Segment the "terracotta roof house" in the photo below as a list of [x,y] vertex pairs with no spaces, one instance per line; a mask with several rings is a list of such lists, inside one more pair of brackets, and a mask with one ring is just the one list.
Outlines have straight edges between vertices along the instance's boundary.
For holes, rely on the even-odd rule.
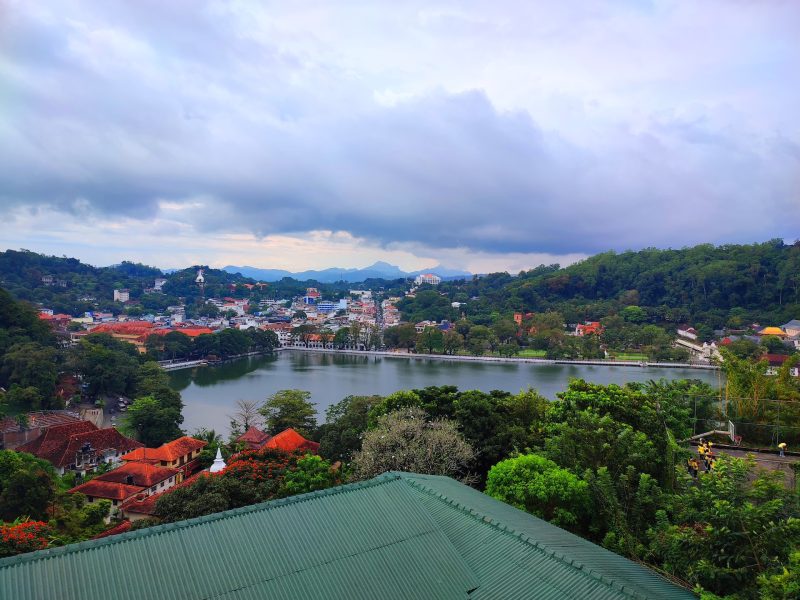
[[271,437],[264,445],[264,447],[278,449],[290,452],[306,450],[316,454],[319,450],[319,443],[308,440],[291,427]]
[[88,503],[100,499],[111,500],[114,507],[139,494],[156,495],[178,484],[179,470],[138,462],[128,462],[119,467],[71,489],[69,493],[81,493],[87,496]]
[[164,467],[179,469],[181,473],[180,480],[192,473],[197,467],[197,459],[207,443],[188,436],[184,436],[155,448],[140,447],[120,458],[124,461],[132,461],[143,462]]
[[19,446],[33,441],[45,433],[48,428],[53,426],[81,422],[80,418],[77,414],[66,411],[40,411],[27,413],[27,426],[21,428],[16,418],[7,417],[0,420],[0,449],[15,449]]
[[58,472],[63,475],[67,470],[82,474],[93,471],[100,463],[117,463],[123,454],[144,445],[139,442],[126,437],[114,428],[99,429],[88,420],[50,427],[38,438],[17,448],[21,452],[27,452],[52,463]]
[[253,450],[257,450],[263,447],[270,438],[270,435],[260,430],[254,426],[250,426],[247,431],[236,439],[236,443],[242,443],[246,445],[247,449]]
[[600,322],[587,322],[583,324],[579,324],[576,326],[575,335],[578,336],[583,336],[592,334],[599,335],[603,333],[603,328]]
[[656,572],[447,477],[388,472],[374,479],[81,543],[0,559],[0,597],[21,600],[52,598],[91,600],[196,600],[210,598],[237,600],[272,598],[380,599],[433,598],[440,600],[504,598],[630,600],[636,598],[656,600],[691,600],[696,595],[659,576]]
[[[120,511],[124,518],[135,521],[151,517],[155,515],[156,504],[161,495],[141,493],[125,501],[120,507]],[[199,477],[204,477],[209,475],[207,471],[200,471],[200,472],[183,480],[183,481],[169,488],[164,490],[164,494],[168,494],[175,490],[193,484]]]

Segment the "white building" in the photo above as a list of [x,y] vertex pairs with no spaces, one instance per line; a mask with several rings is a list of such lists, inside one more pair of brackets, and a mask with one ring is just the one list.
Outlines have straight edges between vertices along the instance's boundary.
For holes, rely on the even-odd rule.
[[424,284],[437,285],[441,282],[441,278],[433,273],[428,273],[418,275],[415,279],[415,284],[418,285]]
[[120,302],[128,302],[130,298],[130,293],[128,289],[115,289],[113,293],[113,300]]

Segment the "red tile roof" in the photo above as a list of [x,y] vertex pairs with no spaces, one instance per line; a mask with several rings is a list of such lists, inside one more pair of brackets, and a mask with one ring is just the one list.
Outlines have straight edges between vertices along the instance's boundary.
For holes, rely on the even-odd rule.
[[175,490],[193,484],[199,477],[209,476],[208,471],[202,471],[186,479],[181,483],[166,490],[163,493],[150,495],[142,494],[137,495],[125,501],[120,507],[123,512],[147,515],[151,515],[155,514],[155,509],[158,499],[164,495],[168,494]]
[[179,470],[166,467],[162,467],[142,462],[127,462],[119,467],[101,475],[94,479],[117,483],[128,483],[128,477],[132,478],[132,485],[135,485],[147,488],[159,483],[179,474]]
[[50,459],[47,457],[52,455],[73,435],[96,431],[97,427],[90,421],[79,421],[66,423],[49,427],[40,437],[17,448],[18,452],[27,452],[35,455],[40,458]]
[[307,450],[316,453],[319,449],[319,443],[308,440],[292,428],[289,428],[272,437],[264,446],[267,448],[281,449],[287,452],[292,452],[298,450]]
[[236,441],[259,447],[260,447],[270,439],[270,435],[251,425],[245,433],[238,437]]
[[28,452],[40,458],[47,460],[57,467],[67,467],[75,461],[76,455],[82,446],[88,443],[97,452],[102,452],[113,449],[121,453],[143,446],[140,442],[126,437],[113,428],[99,429],[89,421],[78,421],[80,422],[49,427],[43,435],[36,439],[17,448],[17,451]]
[[178,332],[186,335],[189,337],[195,337],[206,334],[213,334],[215,330],[205,327],[186,327],[182,328],[158,329],[149,333],[156,335],[161,335],[163,336],[173,332]]
[[131,530],[132,524],[129,520],[124,520],[117,525],[108,529],[93,537],[92,539],[99,539],[126,532]]
[[[28,424],[28,429],[43,428],[43,429],[61,425],[76,423],[82,421],[78,416],[66,412],[50,411],[40,411],[27,414]],[[7,417],[0,420],[0,433],[5,433],[15,431],[19,431],[19,424],[15,418]]]
[[124,500],[133,496],[145,489],[141,486],[123,484],[100,480],[96,477],[95,479],[75,487],[68,491],[71,493],[81,493],[92,497],[115,500]]
[[184,436],[154,449],[141,447],[123,456],[121,460],[128,461],[144,461],[148,462],[163,461],[174,461],[206,446],[207,442],[195,439],[188,436]]

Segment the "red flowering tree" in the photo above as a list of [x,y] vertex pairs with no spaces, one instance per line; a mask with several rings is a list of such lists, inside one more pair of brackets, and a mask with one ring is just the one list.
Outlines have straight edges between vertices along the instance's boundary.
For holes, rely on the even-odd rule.
[[6,557],[46,548],[50,544],[51,528],[48,524],[40,521],[26,521],[18,523],[0,524],[0,557]]
[[169,522],[191,518],[305,492],[326,488],[341,483],[339,471],[332,468],[329,462],[303,453],[287,453],[280,450],[264,448],[260,450],[245,450],[231,458],[225,470],[219,474],[202,476],[188,485],[182,485],[161,495],[156,506],[156,516],[164,521]]

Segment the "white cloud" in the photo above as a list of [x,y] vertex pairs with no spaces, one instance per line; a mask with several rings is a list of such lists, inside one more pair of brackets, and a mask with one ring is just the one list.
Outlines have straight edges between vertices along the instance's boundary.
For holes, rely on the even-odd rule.
[[[223,256],[240,256],[245,247],[273,265],[293,268],[331,266],[324,259],[384,258],[412,268],[429,259],[469,257],[471,264],[520,266],[552,255],[577,257],[600,250],[793,237],[800,225],[800,88],[788,84],[800,69],[800,7],[797,3],[657,0],[650,2],[502,2],[481,6],[454,2],[362,3],[168,3],[84,2],[8,3],[0,32],[0,80],[6,81],[0,114],[0,207],[7,215],[27,205],[58,223],[61,212],[144,230],[181,232],[164,256],[196,263],[208,247]],[[127,252],[136,246],[93,230],[49,231],[49,245],[89,250],[103,243]],[[0,224],[0,237],[11,247],[42,236],[18,219]],[[324,242],[306,232],[332,232]]]

